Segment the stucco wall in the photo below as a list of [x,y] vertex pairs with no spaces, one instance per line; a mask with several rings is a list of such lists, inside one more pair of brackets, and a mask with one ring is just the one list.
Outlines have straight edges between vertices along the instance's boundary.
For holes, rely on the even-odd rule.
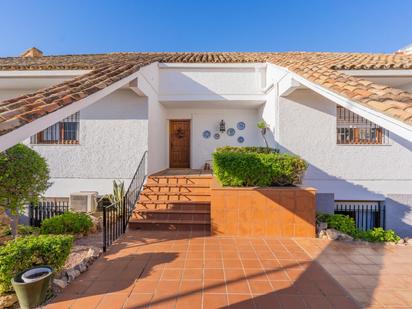
[[335,192],[335,199],[384,199],[383,195],[391,193],[401,194],[406,193],[412,193],[412,144],[391,133],[390,134],[390,145],[336,145],[336,104],[309,90],[297,90],[285,98],[279,98],[279,143],[284,150],[297,154],[303,157],[310,165],[305,177],[304,185],[316,187],[321,193],[328,193]]
[[120,179],[125,181],[127,185],[133,175],[142,156],[147,147],[148,110],[147,105],[147,98],[138,96],[130,90],[119,90],[86,108],[80,111],[80,145],[32,145],[32,148],[46,158],[49,165],[53,184],[46,193],[47,196],[67,196],[72,192],[90,190],[97,191],[101,194],[112,192],[112,179]]
[[[191,168],[203,168],[204,164],[207,160],[211,160],[211,155],[217,147],[228,146],[249,146],[262,145],[263,141],[256,126],[259,119],[259,114],[257,109],[247,109],[243,108],[235,109],[177,109],[167,108],[167,119],[191,119]],[[226,128],[234,128],[236,132],[234,136],[229,136],[225,133],[220,135],[220,139],[214,139],[213,134],[218,132],[219,121],[223,119],[226,124]],[[236,124],[240,121],[244,121],[247,127],[243,130],[238,130]],[[204,130],[209,130],[213,136],[207,139],[203,138],[202,134]],[[239,136],[245,137],[243,145],[236,141]]]

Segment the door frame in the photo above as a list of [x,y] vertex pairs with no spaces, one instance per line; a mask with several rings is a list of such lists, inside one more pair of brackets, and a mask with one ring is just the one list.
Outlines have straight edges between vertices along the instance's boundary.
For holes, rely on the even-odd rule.
[[191,168],[192,164],[192,119],[188,118],[171,118],[173,119],[168,119],[168,123],[167,130],[168,130],[167,135],[167,140],[168,149],[167,147],[168,155],[168,168],[172,168],[171,165],[171,143],[170,132],[171,122],[176,121],[184,121],[189,123],[189,131],[188,129],[189,135],[189,150],[188,148],[189,156],[189,167],[187,168]]

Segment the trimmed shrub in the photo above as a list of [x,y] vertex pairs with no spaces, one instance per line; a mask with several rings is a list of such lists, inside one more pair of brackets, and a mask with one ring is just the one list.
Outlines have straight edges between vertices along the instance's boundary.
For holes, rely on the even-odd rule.
[[355,238],[371,242],[397,242],[401,239],[393,230],[385,230],[381,227],[372,229],[367,231],[363,231],[356,228],[354,219],[346,215],[338,214],[318,214],[317,221],[321,222],[325,222],[328,224],[328,228],[333,228],[339,231],[349,235]]
[[41,224],[40,230],[41,234],[87,234],[91,229],[93,225],[92,220],[88,214],[82,213],[68,212],[63,214],[44,220]]
[[328,215],[330,214],[320,214],[322,215],[318,215],[318,221],[325,222],[327,223],[328,227],[328,228],[332,228],[354,237],[358,234],[358,232],[354,219],[348,216],[340,214]]
[[366,231],[359,231],[358,236],[358,238],[371,242],[397,242],[401,239],[400,238],[393,230],[384,230],[384,229],[380,227],[378,228],[374,228],[370,230]]
[[57,272],[64,264],[70,252],[73,242],[73,237],[68,235],[40,235],[38,236],[29,236],[20,238],[10,241],[4,246],[0,247],[0,294],[3,293],[12,291],[11,280],[17,273],[36,265],[50,265]]
[[287,186],[300,184],[303,175],[307,168],[306,162],[297,156],[286,154],[278,154],[275,150],[268,152],[267,148],[261,147],[224,147],[216,150],[213,154],[213,167],[214,173],[223,186],[233,186],[237,187],[246,186]]
[[216,149],[216,152],[228,152],[247,153],[279,153],[279,149],[264,147],[250,147],[248,146],[244,147],[224,146],[226,147],[221,147]]

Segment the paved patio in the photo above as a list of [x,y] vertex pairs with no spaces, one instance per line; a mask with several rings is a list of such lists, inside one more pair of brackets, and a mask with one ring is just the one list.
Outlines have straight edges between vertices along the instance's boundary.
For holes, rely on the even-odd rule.
[[132,230],[122,237],[119,242],[112,246],[109,252],[97,261],[46,308],[111,308],[236,308],[386,308],[412,308],[412,303],[412,248],[363,246],[313,239],[252,238],[240,237],[213,237],[200,234],[179,232],[145,232]]

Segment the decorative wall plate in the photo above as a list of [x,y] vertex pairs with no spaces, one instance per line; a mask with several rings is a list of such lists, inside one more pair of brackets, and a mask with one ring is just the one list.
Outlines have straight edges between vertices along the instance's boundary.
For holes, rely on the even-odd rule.
[[211,134],[212,133],[208,130],[204,130],[202,134],[203,138],[207,139],[210,138]]
[[215,133],[214,135],[214,139],[218,140],[219,138],[220,140],[220,134],[219,133]]
[[231,128],[227,129],[227,134],[228,136],[232,136],[235,135],[235,129],[234,128]]
[[244,130],[246,126],[245,122],[241,121],[242,122],[238,122],[237,125],[238,130]]
[[243,143],[244,141],[244,137],[240,136],[237,138],[238,143]]

